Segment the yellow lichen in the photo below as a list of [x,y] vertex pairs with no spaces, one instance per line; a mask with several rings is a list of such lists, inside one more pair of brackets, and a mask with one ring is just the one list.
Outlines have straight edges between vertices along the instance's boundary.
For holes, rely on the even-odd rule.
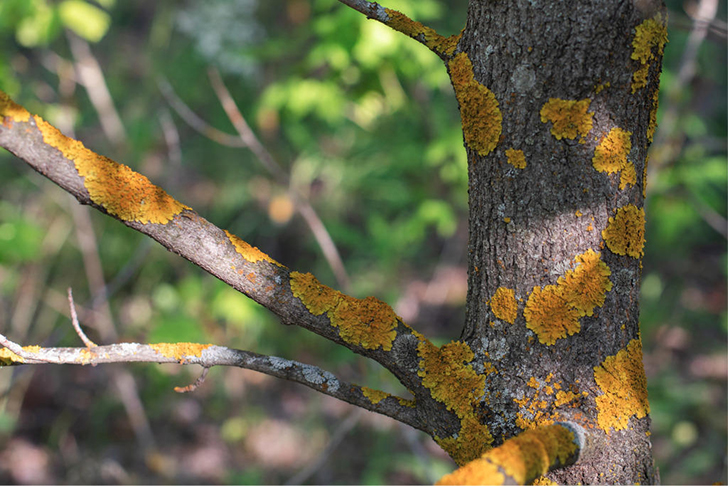
[[417,21],[415,21],[398,11],[390,9],[384,9],[389,18],[385,23],[395,30],[418,40],[424,40],[424,44],[429,48],[435,52],[450,55],[453,53],[461,37],[461,34],[445,37],[439,34],[433,29]]
[[594,380],[604,394],[596,398],[598,413],[597,421],[600,428],[609,433],[610,429],[619,430],[625,429],[631,416],[642,418],[650,411],[647,396],[646,379],[642,359],[642,347],[639,339],[632,339],[626,348],[619,351],[616,355],[607,357],[601,365],[594,367]]
[[[11,350],[5,347],[0,347],[0,366],[10,365],[14,363],[24,363],[25,359],[12,352]],[[35,345],[31,346],[26,346],[22,347],[24,352],[34,354],[39,353],[42,349],[42,347]]]
[[263,260],[282,267],[282,265],[260,250],[256,247],[254,247],[235,235],[225,230],[225,233],[235,248],[236,252],[242,256],[247,261],[253,263]]
[[507,162],[517,168],[522,169],[526,168],[527,164],[525,158],[524,152],[521,150],[511,149],[506,149]]
[[369,399],[372,404],[376,404],[380,402],[391,395],[388,393],[379,390],[375,390],[367,387],[361,387],[362,394]]
[[[666,19],[663,15],[658,13],[653,17],[644,21],[638,25],[632,42],[633,50],[631,58],[639,62],[641,66],[633,73],[632,93],[646,86],[649,69],[652,62],[656,57],[663,55],[665,43],[667,42],[667,34]],[[653,50],[657,49],[657,55]]]
[[340,337],[347,343],[367,349],[376,349],[380,347],[386,351],[391,350],[392,344],[396,336],[397,316],[389,305],[373,297],[362,299],[353,298],[319,283],[317,279],[308,273],[291,272],[290,277],[291,292],[300,300],[313,315],[320,315],[327,313],[332,325],[338,328]]
[[474,77],[472,63],[465,52],[456,55],[449,61],[448,66],[451,79],[459,105],[465,144],[481,155],[487,155],[495,148],[499,141],[502,129],[502,114],[494,94],[486,87],[476,81]]
[[534,287],[524,309],[524,315],[527,327],[535,332],[542,344],[551,345],[555,343],[557,339],[572,335],[580,330],[579,317],[578,311],[570,305],[564,295],[563,288],[555,285],[548,285],[542,289],[538,287]]
[[4,92],[0,90],[0,117],[7,117],[17,122],[28,122],[31,114],[22,106],[16,103]]
[[657,113],[659,105],[659,90],[655,89],[653,93],[652,100],[652,106],[650,111],[647,132],[647,138],[649,143],[652,143],[654,135],[657,125]]
[[564,288],[564,296],[569,304],[577,310],[580,316],[592,316],[595,307],[601,307],[604,303],[606,293],[612,289],[612,283],[608,277],[612,274],[609,268],[600,258],[600,254],[590,249],[584,253],[577,256],[576,260],[579,264],[575,270],[567,272],[564,277],[558,278],[558,285]]
[[635,258],[639,258],[643,256],[645,224],[645,218],[644,209],[629,204],[618,209],[615,216],[609,218],[607,226],[602,232],[602,236],[607,246],[613,253],[621,255],[628,255]]
[[623,190],[627,183],[636,184],[636,175],[634,164],[629,161],[627,157],[632,147],[631,140],[632,133],[617,127],[611,129],[608,135],[604,137],[596,148],[592,161],[595,169],[609,174],[621,171],[620,183],[619,188]]
[[612,284],[608,277],[612,272],[600,258],[600,254],[590,249],[584,253],[576,256],[577,269],[568,271],[557,280],[557,285],[548,285],[542,289],[536,286],[528,299],[524,311],[527,327],[536,333],[541,343],[548,345],[554,344],[557,339],[572,335],[580,331],[579,317],[593,315],[594,307],[600,307],[604,304],[605,294],[612,289]]
[[567,100],[552,98],[540,109],[540,116],[543,123],[551,122],[553,124],[551,128],[551,133],[556,139],[560,140],[564,138],[574,139],[578,136],[585,137],[592,128],[594,112],[587,112],[591,102],[591,99],[575,100]]
[[539,476],[541,477],[536,478],[531,484],[535,486],[556,486],[559,484],[543,476]]
[[136,221],[144,224],[149,223],[165,224],[185,209],[191,209],[170,196],[161,188],[153,184],[144,176],[134,171],[127,166],[100,155],[86,148],[83,143],[65,136],[57,129],[36,115],[34,119],[43,136],[44,142],[57,149],[68,159],[73,161],[78,172],[84,179],[84,184],[93,202],[102,207],[110,214],[124,221]]
[[492,311],[497,318],[513,324],[517,316],[518,307],[516,302],[514,290],[502,287],[499,287],[491,299],[490,304]]
[[474,354],[468,345],[459,341],[446,344],[439,348],[425,340],[418,345],[418,354],[421,359],[418,374],[422,379],[422,385],[429,389],[432,397],[441,402],[461,419],[461,428],[456,437],[440,438],[436,436],[436,441],[460,466],[477,457],[490,447],[493,439],[487,426],[480,423],[474,413],[475,406],[484,393],[485,385],[485,376],[477,374],[469,363],[473,360]]
[[649,153],[645,158],[645,160],[642,177],[643,177],[642,182],[642,192],[643,198],[646,198],[646,192],[648,180],[648,173]]
[[565,464],[577,450],[574,434],[566,428],[560,425],[551,425],[532,430],[528,430],[506,441],[500,446],[486,453],[481,457],[440,479],[437,484],[503,484],[505,479],[501,471],[517,484],[524,484],[548,472],[551,467],[560,464]]
[[158,353],[168,358],[173,358],[178,361],[183,362],[188,356],[201,357],[202,351],[212,345],[210,344],[188,343],[184,342],[182,343],[166,343],[150,344],[151,348]]
[[331,320],[332,325],[339,328],[340,337],[347,343],[369,349],[376,349],[380,347],[386,351],[390,351],[396,335],[397,316],[389,305],[371,296],[363,299],[356,299],[342,294],[342,298],[336,307],[328,313]]

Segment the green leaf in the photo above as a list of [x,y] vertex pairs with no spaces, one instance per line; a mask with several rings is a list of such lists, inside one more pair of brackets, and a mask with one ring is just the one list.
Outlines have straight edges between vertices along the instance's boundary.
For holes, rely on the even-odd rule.
[[77,34],[90,42],[97,42],[101,40],[108,30],[111,20],[109,14],[95,6],[80,0],[65,0],[58,7],[59,12],[62,23]]

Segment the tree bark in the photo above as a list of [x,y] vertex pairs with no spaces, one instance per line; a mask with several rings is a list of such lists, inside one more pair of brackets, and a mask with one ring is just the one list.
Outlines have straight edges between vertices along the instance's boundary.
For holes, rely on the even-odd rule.
[[[605,360],[633,346],[619,357],[636,365],[612,384],[619,387],[644,387],[638,324],[645,165],[652,134],[664,34],[652,22],[662,25],[664,12],[658,3],[622,1],[499,2],[475,0],[470,2],[467,25],[458,48],[471,60],[475,80],[493,93],[503,120],[494,149],[468,146],[470,224],[467,314],[463,339],[475,353],[475,360],[496,371],[488,373],[484,396],[489,409],[478,417],[488,423],[495,445],[524,429],[558,420],[571,420],[587,428],[599,445],[575,465],[549,475],[560,483],[641,483],[657,481],[650,450],[647,393],[636,389],[612,403],[629,416],[629,406],[638,411],[626,423],[609,421],[605,396],[613,395],[597,371]],[[647,42],[653,58],[644,63],[633,54]],[[623,238],[637,246],[631,251],[614,241]],[[468,145],[464,100],[459,98]],[[592,302],[581,306],[571,290]],[[576,279],[573,272],[591,267]],[[568,289],[578,279],[582,288]],[[620,225],[626,219],[639,226]],[[647,79],[640,80],[647,64]],[[644,39],[647,30],[656,37]]]

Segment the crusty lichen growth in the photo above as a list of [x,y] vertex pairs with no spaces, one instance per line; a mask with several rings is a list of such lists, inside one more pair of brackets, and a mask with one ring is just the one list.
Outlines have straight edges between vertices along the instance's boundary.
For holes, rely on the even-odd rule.
[[647,131],[647,135],[648,143],[652,144],[657,124],[657,113],[659,105],[659,89],[655,89],[653,93],[652,100],[652,106],[650,111]]
[[579,316],[592,316],[595,307],[600,307],[604,304],[606,292],[612,290],[612,283],[608,277],[612,274],[609,268],[600,258],[600,254],[590,250],[577,256],[575,261],[579,264],[575,270],[567,272],[564,277],[558,278],[558,285],[564,289],[564,296],[569,304],[577,310]]
[[174,359],[180,362],[184,362],[186,358],[191,356],[196,357],[201,357],[203,351],[211,346],[213,346],[210,344],[188,343],[182,342],[184,343],[166,343],[150,344],[150,347],[155,351],[165,357]]
[[633,73],[632,93],[646,86],[648,73],[653,60],[663,55],[664,51],[664,47],[667,41],[667,26],[666,17],[659,13],[653,17],[644,21],[636,27],[635,35],[632,42],[633,50],[631,58],[639,62],[641,66]]
[[461,34],[445,37],[439,34],[433,29],[409,18],[405,15],[398,11],[390,9],[384,9],[390,19],[384,23],[393,29],[418,40],[424,40],[424,44],[430,49],[439,54],[451,55],[454,51],[461,37]]
[[633,163],[628,160],[628,155],[632,147],[631,138],[632,133],[617,127],[611,129],[607,136],[603,138],[596,148],[592,162],[595,169],[600,172],[611,174],[611,173],[620,172],[620,181],[619,188],[624,189],[628,183],[633,185],[636,184],[636,171]]
[[281,267],[282,265],[257,248],[252,246],[237,236],[225,230],[224,231],[228,238],[233,245],[237,253],[241,255],[246,261],[253,263],[260,261],[266,261]]
[[517,316],[518,307],[516,302],[514,290],[502,287],[499,287],[491,299],[490,304],[492,311],[497,318],[513,324]]
[[502,114],[494,94],[486,87],[475,80],[471,61],[465,52],[461,52],[448,62],[448,69],[459,105],[465,144],[482,156],[489,154],[498,144],[502,130]]
[[541,344],[552,345],[558,339],[580,332],[579,316],[592,316],[594,308],[603,306],[606,292],[612,290],[612,284],[608,277],[612,272],[600,258],[600,254],[590,249],[574,258],[578,265],[576,269],[567,271],[564,276],[559,278],[556,285],[548,285],[543,288],[535,287],[529,297],[524,310],[527,327],[535,332]]
[[507,162],[515,167],[519,169],[525,169],[527,165],[524,153],[522,150],[511,149],[506,149]]
[[635,258],[641,258],[645,252],[643,252],[645,241],[645,216],[644,209],[629,204],[618,209],[615,216],[609,218],[607,226],[602,232],[602,236],[607,246],[613,253],[621,255],[628,255]]
[[619,351],[616,355],[607,357],[601,365],[594,367],[594,380],[604,394],[596,398],[598,413],[597,421],[600,428],[609,433],[610,429],[619,430],[625,429],[631,416],[642,418],[650,412],[647,395],[646,378],[642,361],[642,347],[639,339],[632,339],[626,348]]
[[556,98],[552,98],[540,109],[540,116],[543,123],[551,122],[552,126],[550,130],[551,134],[558,140],[565,138],[574,139],[578,136],[582,137],[582,141],[592,128],[594,112],[588,112],[591,101],[590,99],[574,100],[565,100]]
[[303,274],[295,271],[290,273],[290,283],[292,294],[300,300],[313,315],[327,314],[333,326],[339,328],[339,335],[344,342],[370,350],[380,348],[386,351],[390,351],[396,335],[396,329],[398,322],[397,316],[389,305],[373,297],[367,297],[363,299],[356,299],[321,284],[314,276],[309,273]]
[[388,393],[378,390],[373,389],[366,387],[361,387],[362,394],[373,404],[377,404],[383,400],[391,395]]
[[480,423],[474,412],[476,405],[485,392],[485,376],[477,374],[470,364],[474,358],[474,353],[468,345],[459,341],[446,344],[439,348],[425,339],[418,344],[418,354],[421,359],[418,374],[422,379],[422,385],[430,390],[431,396],[436,400],[441,402],[461,419],[461,428],[456,437],[442,438],[434,438],[439,444],[460,466],[473,459],[489,448],[493,440],[487,426]]
[[30,118],[30,113],[22,106],[16,103],[4,92],[0,90],[0,117],[7,117],[17,122],[28,122]]
[[[14,364],[21,363],[25,363],[25,359],[12,352],[11,350],[5,347],[0,347],[0,366],[8,366]],[[22,347],[23,351],[31,354],[40,352],[42,348],[39,346],[36,345],[32,346],[26,346]]]
[[73,161],[80,176],[84,178],[84,184],[93,202],[102,207],[110,214],[124,221],[135,221],[145,224],[150,223],[165,224],[189,207],[177,201],[166,193],[163,189],[153,184],[144,176],[134,171],[126,165],[120,164],[104,156],[99,155],[85,147],[82,142],[67,137],[54,127],[36,115],[34,119],[43,136],[44,142],[57,149],[68,159]]
[[503,484],[505,479],[501,471],[517,484],[526,484],[536,478],[548,472],[550,468],[565,463],[573,456],[577,449],[574,434],[568,429],[560,425],[551,425],[532,430],[528,430],[506,441],[500,446],[486,453],[481,457],[440,479],[437,484]]

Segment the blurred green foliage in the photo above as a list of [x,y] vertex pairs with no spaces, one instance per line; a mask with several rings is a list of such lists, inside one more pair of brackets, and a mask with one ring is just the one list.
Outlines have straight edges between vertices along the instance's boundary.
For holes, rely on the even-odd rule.
[[[177,2],[2,0],[0,4],[0,87],[32,111],[69,128],[91,148],[138,169],[208,219],[261,248],[290,267],[315,273],[325,284],[338,286],[309,229],[298,216],[276,220],[271,202],[284,194],[249,151],[215,144],[173,115],[179,146],[169,145],[163,118],[172,111],[158,90],[157,77],[164,76],[189,107],[215,127],[233,133],[207,76],[208,66],[218,67],[247,120],[276,159],[291,173],[291,184],[309,197],[341,251],[356,296],[375,295],[395,305],[417,302],[410,324],[436,339],[449,340],[460,334],[465,294],[455,290],[433,305],[421,297],[441,268],[461,269],[445,287],[463,289],[467,239],[467,172],[456,102],[441,61],[423,46],[331,0]],[[659,127],[651,157],[647,205],[648,225],[641,316],[653,420],[654,453],[665,484],[725,481],[726,238],[713,227],[726,219],[726,32],[713,29],[698,50],[696,75],[685,85],[676,85],[691,24],[680,2],[671,1],[670,43],[666,51],[658,120],[671,116],[667,128]],[[147,365],[131,367],[157,445],[179,444],[154,457],[119,441],[138,438],[105,368],[8,370],[0,371],[0,451],[26,437],[48,456],[51,481],[102,482],[283,482],[314,459],[327,441],[297,442],[298,437],[331,437],[351,409],[294,385],[238,370],[213,370],[205,384],[190,396],[170,391],[194,380],[196,371]],[[264,309],[198,269],[101,214],[90,213],[114,321],[123,341],[207,341],[317,364],[345,379],[405,394],[384,370],[302,329],[282,326]],[[98,339],[94,323],[104,295],[88,285],[88,252],[78,244],[78,217],[71,209],[75,201],[5,152],[0,155],[0,316],[4,332],[23,342],[77,346],[77,338],[68,324],[65,288],[71,286],[92,339]],[[431,482],[453,466],[428,438],[415,434],[417,446],[393,422],[365,415],[310,481],[325,483]],[[67,30],[89,42],[129,137],[120,147],[107,140],[85,89],[73,81]],[[467,1],[395,0],[386,3],[450,36],[462,29]],[[285,435],[299,449],[286,464],[272,463],[256,452],[256,430],[273,419],[286,422]],[[214,450],[217,470],[192,467]],[[115,463],[124,473],[116,477],[100,466]],[[726,6],[721,3],[716,26],[725,26]],[[10,469],[0,467],[0,478],[16,481]]]

